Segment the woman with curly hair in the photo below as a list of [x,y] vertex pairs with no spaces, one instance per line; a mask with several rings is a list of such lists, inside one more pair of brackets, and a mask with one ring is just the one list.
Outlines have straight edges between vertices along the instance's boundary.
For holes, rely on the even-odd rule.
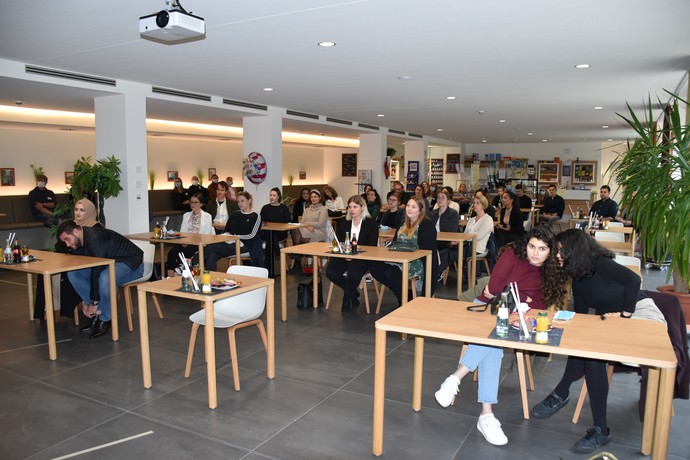
[[[630,318],[635,310],[637,301],[647,297],[640,293],[641,280],[639,276],[627,268],[615,262],[613,253],[602,247],[587,233],[576,229],[570,229],[558,235],[559,253],[565,273],[573,278],[572,289],[575,313],[587,314],[592,307],[598,315],[612,315]],[[590,405],[593,418],[593,428],[588,429],[586,435],[574,445],[574,450],[579,453],[589,453],[611,441],[606,416],[608,389],[606,361],[575,357],[569,357],[561,380],[552,392],[541,402],[531,409],[532,417],[540,419],[549,418],[569,402],[569,387],[584,376],[589,393]]]
[[[552,230],[544,225],[533,229],[521,239],[506,248],[499,257],[491,276],[489,283],[483,293],[475,299],[475,303],[485,303],[500,293],[506,285],[512,282],[517,283],[521,302],[527,302],[531,308],[544,309],[552,305],[560,305],[562,299],[565,277],[560,268],[556,236]],[[478,368],[478,402],[482,404],[482,409],[477,425],[478,429],[489,443],[496,445],[505,445],[508,441],[492,411],[492,405],[497,403],[497,397],[503,348],[470,344],[462,358],[456,371],[447,378],[435,394],[437,402],[443,407],[449,407],[458,392],[461,379]]]

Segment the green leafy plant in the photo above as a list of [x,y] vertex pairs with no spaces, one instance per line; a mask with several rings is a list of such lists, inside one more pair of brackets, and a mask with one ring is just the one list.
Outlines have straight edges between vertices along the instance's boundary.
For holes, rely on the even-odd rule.
[[196,172],[196,176],[197,176],[199,181],[199,185],[203,186],[204,174],[204,173],[202,169],[200,168],[198,168]]
[[46,175],[42,166],[36,166],[33,164],[31,164],[29,165],[31,169],[35,179],[37,179],[39,175]]
[[156,173],[154,170],[150,170],[148,173],[149,179],[149,184],[150,190],[153,190],[154,188],[156,178],[157,174]]
[[637,139],[628,142],[628,151],[620,155],[610,166],[614,178],[623,189],[622,210],[633,211],[633,225],[640,236],[646,255],[662,260],[672,255],[670,271],[673,275],[675,292],[687,293],[690,282],[690,199],[690,130],[687,123],[682,122],[682,110],[687,112],[688,102],[667,91],[671,98],[667,104],[660,103],[664,108],[664,121],[657,124],[653,118],[651,97],[644,105],[644,115],[641,119],[628,104],[628,116],[617,114],[637,133]]
[[120,183],[121,171],[120,167],[121,163],[116,157],[112,156],[102,160],[98,160],[93,164],[91,157],[82,157],[73,165],[74,177],[70,192],[73,202],[85,197],[95,203],[99,211],[99,219],[101,223],[105,225],[104,204],[106,198],[117,197],[122,189]]

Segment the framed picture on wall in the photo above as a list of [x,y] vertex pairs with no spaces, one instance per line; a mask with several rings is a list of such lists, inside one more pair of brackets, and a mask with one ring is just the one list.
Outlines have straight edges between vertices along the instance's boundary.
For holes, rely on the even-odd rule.
[[0,182],[2,186],[15,186],[15,168],[0,168]]
[[569,179],[572,173],[572,168],[571,164],[564,164],[562,167],[562,178],[567,179]]
[[208,177],[210,181],[212,177],[212,176],[217,174],[216,169],[217,168],[208,168]]
[[399,161],[395,160],[391,160],[390,165],[390,179],[393,180],[399,180]]
[[345,154],[345,152],[342,156],[341,172],[341,176],[346,177],[357,177],[357,153]]
[[307,172],[305,171],[300,171],[299,174],[299,179],[302,180],[306,180],[307,176]]
[[67,171],[69,172],[65,172],[65,184],[67,185],[71,185],[73,182],[74,176],[74,172],[72,171]]
[[178,178],[178,171],[167,171],[167,181],[169,182],[176,181],[174,180]]
[[597,161],[582,161],[573,164],[572,177],[572,184],[579,184],[592,185],[596,183],[597,171]]
[[539,183],[554,184],[558,184],[560,180],[560,163],[556,162],[539,162],[537,166],[537,177]]

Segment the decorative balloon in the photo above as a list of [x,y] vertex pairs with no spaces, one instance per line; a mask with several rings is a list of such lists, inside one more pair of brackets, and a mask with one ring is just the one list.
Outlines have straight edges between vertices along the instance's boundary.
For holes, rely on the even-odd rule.
[[251,182],[256,185],[260,184],[265,180],[267,173],[267,163],[263,155],[258,152],[251,152],[246,158],[243,170],[243,175]]

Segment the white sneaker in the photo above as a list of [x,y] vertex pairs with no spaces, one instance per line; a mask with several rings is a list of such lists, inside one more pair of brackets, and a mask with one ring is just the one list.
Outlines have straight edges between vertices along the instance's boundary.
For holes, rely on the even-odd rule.
[[480,416],[476,426],[480,432],[490,444],[501,446],[507,444],[508,440],[501,428],[501,424],[495,417],[493,413],[489,413]]
[[447,377],[441,385],[440,389],[435,393],[435,397],[439,405],[445,408],[449,406],[453,401],[459,390],[460,381],[455,375],[451,375]]

